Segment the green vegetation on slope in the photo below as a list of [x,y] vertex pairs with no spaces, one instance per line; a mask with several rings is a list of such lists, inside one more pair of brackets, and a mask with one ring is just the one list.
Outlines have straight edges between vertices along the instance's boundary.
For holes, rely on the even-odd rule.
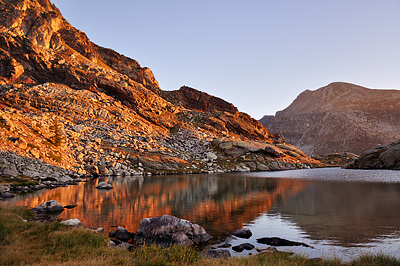
[[400,265],[400,261],[386,256],[365,256],[345,265],[339,261],[311,260],[298,256],[292,256],[286,253],[281,253],[251,256],[247,258],[211,259],[202,258],[197,251],[191,248],[176,246],[166,249],[152,246],[138,249],[133,252],[129,252],[121,249],[112,249],[107,247],[109,241],[107,236],[82,228],[76,228],[72,229],[59,223],[43,224],[32,221],[24,221],[33,217],[33,213],[23,207],[0,203],[0,265],[7,265],[126,265],[199,265],[203,266],[210,265],[278,265],[282,266],[295,265],[309,266],[318,265],[336,266],[343,265],[355,266],[368,265]]

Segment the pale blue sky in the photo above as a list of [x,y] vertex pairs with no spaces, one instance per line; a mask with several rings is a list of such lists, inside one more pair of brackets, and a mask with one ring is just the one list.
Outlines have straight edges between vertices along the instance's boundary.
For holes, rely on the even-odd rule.
[[265,114],[272,114],[287,107],[299,93],[307,89],[314,90],[335,81],[344,81],[371,88],[400,88],[400,0],[282,0],[247,1],[225,0],[204,1],[181,0],[112,1],[94,0],[51,0],[73,26],[85,32],[93,42],[137,60],[141,65],[151,68],[162,89],[175,90],[187,85],[229,101],[258,120]]

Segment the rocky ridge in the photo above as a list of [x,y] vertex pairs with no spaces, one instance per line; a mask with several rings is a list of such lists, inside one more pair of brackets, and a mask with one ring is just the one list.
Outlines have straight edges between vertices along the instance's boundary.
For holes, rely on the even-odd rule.
[[348,83],[336,82],[314,91],[306,90],[297,97],[289,107],[276,113],[275,117],[266,117],[261,120],[273,133],[282,132],[288,142],[300,148],[308,155],[321,155],[333,153],[348,152],[360,154],[366,150],[377,146],[392,142],[400,138],[400,96],[400,90],[374,90]]
[[346,164],[344,168],[351,169],[389,169],[400,170],[400,141],[394,142],[389,145],[385,146],[379,146],[375,148],[366,151],[357,159],[350,163]]
[[[95,175],[138,175],[176,173],[203,173],[290,169],[312,167],[319,162],[311,159],[295,147],[277,141],[270,132],[257,121],[246,114],[239,112],[235,106],[221,99],[188,87],[183,87],[177,91],[162,91],[149,68],[142,68],[137,61],[92,43],[85,34],[71,26],[62,16],[59,10],[47,0],[2,0],[0,4],[2,15],[0,19],[0,137],[0,150],[12,152],[25,158],[33,158],[44,164],[50,164],[81,175],[88,173]],[[13,167],[14,161],[2,162],[9,168]],[[39,178],[47,175],[41,171]]]

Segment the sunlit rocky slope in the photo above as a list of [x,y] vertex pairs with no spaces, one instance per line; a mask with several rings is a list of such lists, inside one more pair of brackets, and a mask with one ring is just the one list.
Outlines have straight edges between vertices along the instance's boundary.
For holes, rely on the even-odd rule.
[[297,97],[289,107],[276,113],[274,117],[268,116],[260,120],[272,132],[282,132],[286,138],[287,142],[297,146],[309,155],[316,154],[320,155],[337,152],[352,152],[358,154],[379,145],[384,145],[400,139],[400,90],[382,90],[370,89],[348,83],[336,82],[314,91],[306,90]]
[[[228,102],[188,87],[183,87],[176,91],[162,91],[151,70],[140,66],[138,62],[91,42],[84,33],[71,26],[62,16],[59,10],[49,0],[1,0],[0,5],[0,145],[2,151],[10,151],[25,157],[40,159],[44,162],[81,173],[130,175],[135,174],[188,172],[216,172],[290,169],[312,166],[318,162],[309,158],[294,146],[274,142],[273,136],[263,125]],[[7,168],[7,163],[4,159],[0,164],[0,171]],[[21,167],[12,171],[22,174]],[[31,174],[35,167],[30,165]]]

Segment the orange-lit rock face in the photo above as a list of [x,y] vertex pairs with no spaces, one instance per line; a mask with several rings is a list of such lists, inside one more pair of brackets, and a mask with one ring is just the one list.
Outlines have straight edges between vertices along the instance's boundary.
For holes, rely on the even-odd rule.
[[107,191],[96,190],[94,181],[73,186],[40,192],[34,195],[29,195],[15,200],[17,204],[32,208],[48,200],[53,199],[59,201],[62,205],[79,204],[76,208],[64,211],[60,217],[64,219],[77,218],[87,227],[103,227],[108,231],[112,230],[112,226],[123,225],[130,231],[135,231],[141,219],[148,217],[153,217],[168,214],[187,219],[204,227],[208,232],[217,237],[241,227],[245,223],[253,221],[261,214],[266,213],[277,203],[281,202],[298,193],[306,186],[308,181],[287,179],[267,179],[249,178],[224,175],[226,176],[189,176],[130,178],[109,179],[108,182],[113,183],[114,189]]

